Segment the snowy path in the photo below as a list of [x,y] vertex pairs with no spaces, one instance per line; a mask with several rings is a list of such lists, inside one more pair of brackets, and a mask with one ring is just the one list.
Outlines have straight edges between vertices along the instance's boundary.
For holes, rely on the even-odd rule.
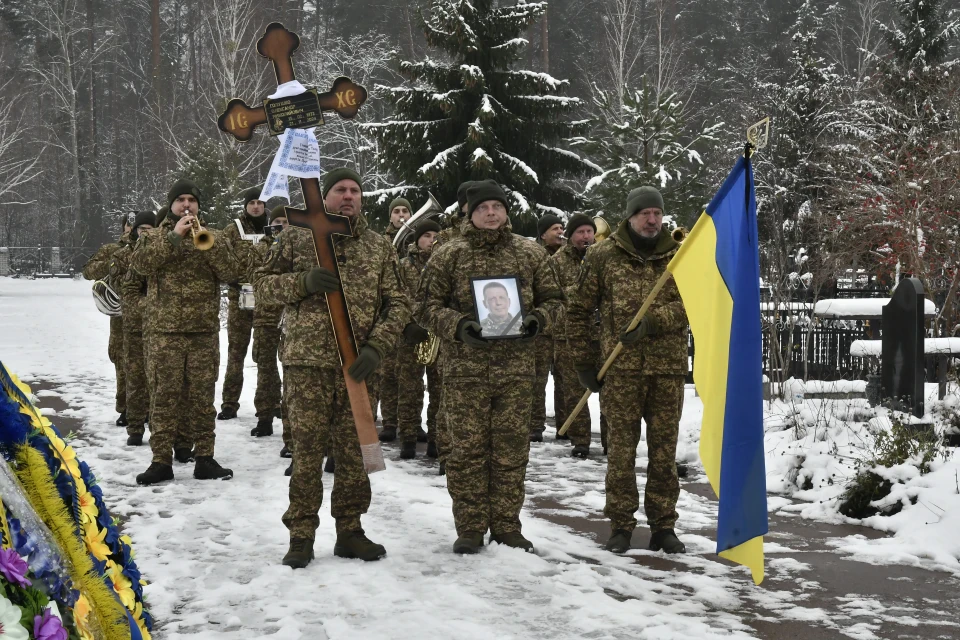
[[[768,581],[755,588],[745,569],[718,560],[711,539],[717,504],[708,498],[701,478],[692,478],[681,495],[679,532],[691,553],[676,560],[642,550],[648,534],[638,529],[631,555],[620,557],[603,551],[596,540],[608,530],[602,518],[604,465],[601,459],[571,461],[568,448],[551,440],[532,449],[523,531],[539,549],[536,556],[494,546],[475,557],[456,557],[450,549],[455,536],[448,494],[432,460],[399,461],[396,448],[387,448],[388,470],[371,478],[375,500],[363,523],[372,539],[384,543],[389,555],[381,562],[369,564],[333,558],[333,522],[329,515],[330,474],[325,474],[325,500],[315,549],[317,558],[308,569],[295,572],[278,564],[287,547],[287,534],[279,519],[286,506],[285,460],[279,458],[280,437],[251,440],[254,369],[247,369],[239,420],[218,424],[217,459],[237,474],[229,483],[202,483],[191,479],[192,465],[175,465],[176,482],[153,488],[136,487],[133,477],[149,463],[149,448],[124,447],[125,432],[113,425],[113,371],[106,357],[107,319],[94,310],[87,283],[72,281],[25,281],[0,278],[0,360],[27,380],[42,381],[41,406],[67,407],[51,418],[55,424],[83,424],[73,445],[99,476],[106,500],[133,538],[141,570],[151,583],[146,593],[162,639],[335,638],[656,638],[826,637],[880,638],[892,621],[899,637],[946,637],[960,635],[948,612],[960,606],[960,583],[953,576],[917,569],[879,568],[849,560],[849,554],[837,550],[852,530],[818,532],[809,526],[768,537]],[[681,455],[693,460],[700,402],[690,396],[684,415]],[[910,603],[896,598],[926,578],[941,598],[922,593]],[[821,583],[819,563],[840,571],[837,591]],[[771,506],[788,527],[790,500],[773,497]],[[903,589],[872,588],[870,581],[907,580]],[[645,468],[645,447],[637,466]]]

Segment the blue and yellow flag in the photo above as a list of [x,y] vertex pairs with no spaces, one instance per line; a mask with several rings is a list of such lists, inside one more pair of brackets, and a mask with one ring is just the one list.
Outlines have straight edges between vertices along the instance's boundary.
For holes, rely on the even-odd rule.
[[755,189],[749,158],[742,156],[669,265],[681,294],[696,344],[694,380],[704,405],[699,452],[709,480],[719,499],[717,551],[721,556],[750,568],[756,584],[764,578],[763,536],[768,530],[763,439],[762,390],[762,338],[760,322],[759,265]]

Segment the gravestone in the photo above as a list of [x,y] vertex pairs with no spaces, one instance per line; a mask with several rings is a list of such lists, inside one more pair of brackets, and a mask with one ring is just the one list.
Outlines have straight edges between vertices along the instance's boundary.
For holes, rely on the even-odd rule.
[[924,337],[923,316],[925,295],[921,282],[916,277],[902,280],[897,287],[889,304],[883,307],[882,318],[881,396],[885,399],[891,399],[895,409],[911,413],[918,418],[924,416]]

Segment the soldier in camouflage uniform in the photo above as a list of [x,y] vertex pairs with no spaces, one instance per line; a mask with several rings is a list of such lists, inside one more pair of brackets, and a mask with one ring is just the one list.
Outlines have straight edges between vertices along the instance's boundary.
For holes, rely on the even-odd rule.
[[[680,246],[662,226],[663,199],[657,190],[649,186],[633,190],[627,198],[626,217],[613,236],[590,249],[581,269],[575,295],[568,306],[568,336],[570,347],[576,350],[578,374],[582,386],[600,394],[601,407],[609,422],[605,515],[611,520],[612,535],[605,548],[620,553],[628,550],[640,502],[635,473],[636,451],[641,435],[641,418],[647,425],[648,464],[644,508],[652,533],[649,549],[681,554],[685,549],[673,531],[678,516],[676,506],[680,489],[675,459],[687,366],[687,319],[677,285],[669,279],[636,329],[625,334],[628,325]],[[589,349],[596,309],[601,317],[601,342],[604,359],[620,341],[625,347],[600,384],[596,357]]]
[[[243,370],[254,321],[254,311],[240,308],[239,303],[241,282],[230,282],[228,290],[228,351],[227,366],[222,391],[221,411],[216,418],[220,420],[236,419],[243,384]],[[260,188],[255,187],[245,190],[242,195],[243,214],[237,219],[230,222],[224,229],[222,233],[231,245],[235,247],[241,260],[248,261],[253,248],[251,243],[242,239],[237,222],[242,226],[244,234],[263,234],[267,219],[264,202],[259,200]],[[243,274],[240,278],[246,278],[248,274]]]
[[[120,415],[116,422],[117,426],[127,426],[126,390],[125,369],[122,358],[123,348],[123,316],[110,317],[110,335],[108,345],[108,357],[115,367],[117,385],[115,400],[115,409]],[[115,243],[109,243],[101,247],[91,258],[82,269],[82,274],[85,279],[95,281],[102,280],[108,276],[110,267],[114,254],[128,243],[127,238],[131,228],[127,213],[121,217],[122,234],[119,241]]]
[[[562,403],[558,402],[561,396],[558,390],[559,386],[558,373],[554,355],[554,345],[553,336],[548,333],[543,333],[536,338],[536,376],[534,390],[533,408],[531,415],[530,436],[531,442],[542,442],[546,419],[546,385],[552,371],[554,379],[554,395],[555,419],[558,426],[565,420]],[[554,256],[564,246],[563,225],[560,217],[549,213],[542,216],[537,223],[537,241],[547,252],[550,256]]]
[[[427,455],[434,458],[438,457],[436,438],[436,416],[439,407],[440,383],[436,362],[430,366],[425,366],[418,361],[416,355],[417,346],[429,338],[428,332],[416,323],[411,323],[406,327],[397,355],[397,376],[399,385],[398,413],[400,437],[402,443],[400,457],[404,459],[415,458],[418,432],[422,432],[422,412],[424,397],[423,376],[427,375],[427,388],[430,398],[427,413],[427,434],[428,442]],[[401,282],[411,300],[415,298],[421,274],[431,254],[436,237],[441,230],[439,224],[431,220],[419,223],[414,232],[414,242],[410,247],[406,257],[400,261],[400,272]]]
[[[393,442],[397,437],[399,422],[398,412],[399,384],[397,376],[397,357],[398,345],[392,345],[384,360],[378,382],[379,400],[382,423],[382,429],[379,437],[382,442]],[[405,198],[395,198],[390,205],[390,218],[387,229],[384,235],[392,245],[396,235],[411,215],[411,205]],[[396,247],[399,257],[405,255],[406,247]]]
[[[439,457],[439,475],[445,475],[446,457],[451,447],[445,426],[446,422],[443,401],[444,395],[443,391],[444,387],[442,378],[444,354],[448,350],[445,341],[441,338],[439,351],[437,359],[436,368],[440,378],[439,383],[439,390],[438,407],[436,419],[436,439]],[[467,205],[466,190],[472,184],[471,180],[463,183],[458,187],[457,196],[458,213],[452,225],[439,233],[435,242],[434,249],[456,238],[461,237],[460,227],[467,212]]]
[[[257,384],[254,402],[259,424],[250,432],[253,437],[269,436],[273,434],[272,422],[275,415],[281,412],[282,394],[280,376],[277,363],[277,357],[281,339],[280,319],[283,313],[283,305],[269,305],[256,300],[254,310],[253,333],[253,358],[257,365]],[[256,270],[264,264],[270,247],[275,243],[277,233],[275,227],[286,228],[287,222],[285,206],[281,205],[274,208],[270,213],[270,231],[254,248],[249,268],[249,280],[253,282]],[[283,430],[283,444],[289,451],[290,439],[289,430]]]
[[123,360],[125,368],[127,410],[127,445],[141,446],[150,402],[150,390],[147,384],[146,361],[142,323],[143,310],[146,293],[146,279],[129,269],[133,249],[132,244],[136,243],[140,234],[154,228],[156,221],[155,213],[148,211],[137,212],[129,238],[129,243],[115,253],[110,269],[111,279],[118,285],[123,319]]
[[287,425],[292,429],[293,469],[289,491],[289,506],[282,519],[290,533],[290,546],[282,564],[296,568],[306,567],[313,558],[313,546],[323,495],[321,464],[328,441],[337,462],[330,510],[336,521],[337,540],[334,555],[373,561],[385,555],[385,548],[368,540],[361,526],[361,515],[368,510],[371,494],[325,296],[343,287],[360,355],[347,372],[355,381],[366,381],[381,364],[390,346],[395,344],[410,317],[409,302],[399,283],[396,251],[383,236],[370,230],[362,211],[361,177],[350,169],[339,169],[326,173],[322,187],[326,210],[351,218],[351,237],[338,236],[335,248],[340,275],[318,266],[313,234],[307,229],[289,227],[280,235],[254,280],[257,303],[286,305],[281,352]]
[[[574,299],[581,265],[588,248],[593,245],[596,226],[591,218],[583,214],[574,214],[566,225],[567,244],[552,256],[560,282],[568,300]],[[555,372],[554,381],[560,397],[556,402],[557,428],[561,427],[566,418],[576,405],[584,392],[577,379],[575,356],[575,349],[568,345],[564,322],[554,329]],[[591,420],[589,407],[585,407],[575,419],[568,432],[573,447],[572,456],[587,458],[591,441]],[[589,343],[596,346],[594,352],[600,351],[598,342],[593,338]],[[565,419],[560,419],[561,413]]]
[[[542,330],[548,330],[562,312],[563,295],[547,253],[539,246],[511,232],[506,194],[496,182],[486,181],[471,184],[467,191],[469,215],[461,226],[463,236],[435,249],[422,275],[419,299],[420,323],[446,342],[443,362],[444,406],[452,449],[447,460],[448,490],[451,496],[458,538],[454,545],[454,553],[478,553],[487,530],[492,531],[491,541],[531,551],[533,546],[522,534],[519,516],[524,499],[524,479],[529,456],[529,420],[535,370],[533,338]],[[515,274],[525,314],[520,322],[522,339],[490,340],[484,337],[475,303],[471,278],[495,277]]]
[[198,479],[229,479],[233,471],[221,467],[214,458],[216,410],[214,406],[215,386],[219,368],[219,332],[220,282],[237,282],[245,268],[221,233],[213,231],[214,246],[205,252],[197,249],[190,238],[192,223],[198,214],[201,194],[196,185],[188,180],[178,180],[168,193],[169,213],[158,228],[140,235],[131,260],[132,269],[148,280],[146,318],[150,333],[150,377],[153,390],[150,418],[153,460],[148,469],[137,477],[138,484],[146,485],[173,479],[172,456],[180,419],[188,420],[194,441],[196,458],[194,477]]

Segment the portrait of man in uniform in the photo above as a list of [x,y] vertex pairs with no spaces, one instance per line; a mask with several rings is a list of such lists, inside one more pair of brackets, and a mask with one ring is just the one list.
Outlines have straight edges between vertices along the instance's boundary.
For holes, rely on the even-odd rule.
[[489,339],[517,337],[522,335],[523,331],[521,322],[522,314],[522,304],[517,279],[511,276],[494,278],[476,278],[472,281],[475,303],[483,337]]

